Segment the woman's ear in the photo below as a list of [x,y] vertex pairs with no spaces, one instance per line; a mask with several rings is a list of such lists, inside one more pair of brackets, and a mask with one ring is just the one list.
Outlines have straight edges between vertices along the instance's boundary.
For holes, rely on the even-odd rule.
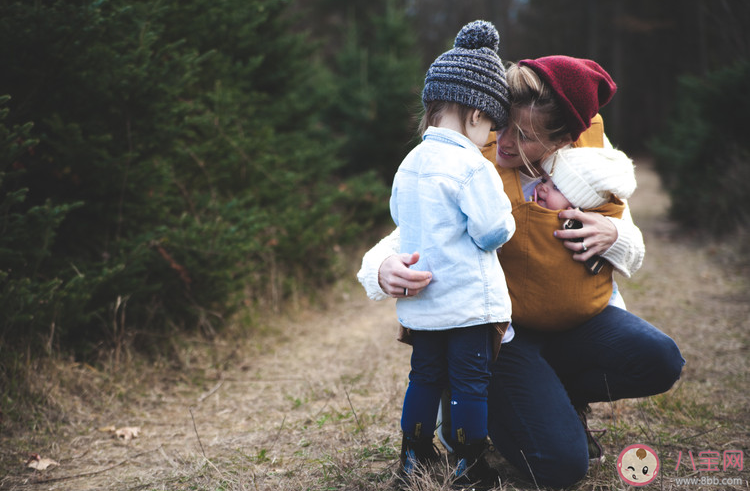
[[556,141],[554,145],[555,149],[555,151],[565,147],[573,143],[573,141],[569,134]]

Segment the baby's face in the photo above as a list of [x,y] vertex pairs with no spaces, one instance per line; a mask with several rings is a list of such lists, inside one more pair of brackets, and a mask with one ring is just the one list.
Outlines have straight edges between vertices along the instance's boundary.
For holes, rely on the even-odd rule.
[[542,207],[552,210],[563,210],[573,206],[565,197],[557,188],[552,181],[549,175],[545,171],[540,182],[535,189],[535,201]]

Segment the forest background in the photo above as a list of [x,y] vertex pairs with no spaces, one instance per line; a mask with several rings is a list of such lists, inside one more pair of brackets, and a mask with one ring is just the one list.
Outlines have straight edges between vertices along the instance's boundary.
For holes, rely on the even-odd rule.
[[251,336],[257,314],[315,300],[319,291],[360,260],[347,252],[374,240],[390,222],[387,205],[391,175],[414,142],[424,72],[431,61],[450,46],[462,24],[480,18],[495,22],[501,35],[500,56],[507,61],[554,54],[593,58],[612,74],[620,91],[603,112],[609,138],[626,153],[652,155],[672,200],[674,219],[692,233],[732,237],[746,232],[750,219],[744,200],[750,176],[750,94],[747,89],[750,72],[750,3],[742,0],[479,0],[456,2],[432,0],[160,0],[6,0],[0,6],[0,299],[0,420],[9,423],[28,416],[29,408],[44,408],[43,395],[31,393],[19,382],[33,359],[60,356],[95,365],[110,361],[115,368],[126,355],[157,357],[176,335],[197,333],[210,339],[232,322],[243,325]]

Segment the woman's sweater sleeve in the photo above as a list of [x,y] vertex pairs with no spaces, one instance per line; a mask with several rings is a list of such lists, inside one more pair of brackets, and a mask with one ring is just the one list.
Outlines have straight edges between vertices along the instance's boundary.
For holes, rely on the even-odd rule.
[[634,223],[628,206],[627,205],[621,219],[606,217],[616,226],[618,237],[613,245],[601,255],[612,264],[614,268],[624,276],[628,278],[641,267],[645,253],[645,246],[642,234],[640,230]]
[[380,241],[363,256],[360,270],[357,274],[357,278],[364,288],[369,298],[377,301],[385,299],[389,297],[382,289],[379,283],[379,269],[384,260],[400,251],[400,231],[397,227],[392,233],[385,237]]
[[[626,206],[622,219],[608,218],[615,226],[619,235],[615,242],[602,256],[612,264],[614,268],[624,276],[628,278],[640,268],[645,254],[645,247],[642,234],[640,230],[634,223],[628,206]],[[603,137],[605,148],[614,148],[605,133]]]

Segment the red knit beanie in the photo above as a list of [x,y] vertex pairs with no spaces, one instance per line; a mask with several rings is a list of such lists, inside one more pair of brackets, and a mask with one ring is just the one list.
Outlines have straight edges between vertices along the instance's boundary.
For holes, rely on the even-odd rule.
[[570,130],[573,141],[577,140],[581,133],[590,127],[592,118],[598,113],[600,108],[610,101],[617,89],[616,85],[608,73],[598,64],[591,60],[559,55],[533,59],[520,60],[519,66],[528,66],[545,82],[549,84],[562,106],[565,113],[566,125]]

